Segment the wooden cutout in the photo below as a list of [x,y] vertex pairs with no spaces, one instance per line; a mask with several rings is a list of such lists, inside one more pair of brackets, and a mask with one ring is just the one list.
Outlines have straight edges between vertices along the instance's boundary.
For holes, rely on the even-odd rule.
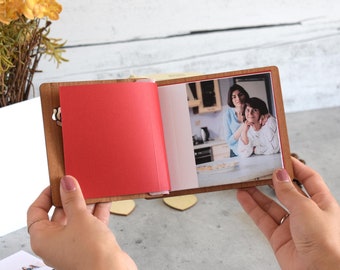
[[136,205],[135,204],[134,200],[123,200],[121,201],[116,201],[112,202],[110,210],[110,213],[118,215],[127,216],[134,210]]
[[175,209],[178,210],[182,211],[186,210],[190,208],[196,204],[198,200],[196,196],[194,195],[182,195],[184,196],[179,196],[163,198],[163,202],[170,207]]

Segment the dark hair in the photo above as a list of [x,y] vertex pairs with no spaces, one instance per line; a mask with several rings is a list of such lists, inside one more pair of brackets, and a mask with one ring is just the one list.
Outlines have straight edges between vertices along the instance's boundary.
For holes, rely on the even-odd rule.
[[266,103],[262,100],[256,97],[252,97],[254,98],[249,98],[246,102],[244,109],[244,112],[248,106],[259,110],[260,114],[260,116],[265,115],[269,113],[268,110]]
[[227,104],[231,107],[235,107],[235,106],[232,101],[232,93],[237,90],[241,91],[239,92],[245,95],[246,96],[246,100],[250,99],[249,98],[249,94],[248,93],[241,85],[237,84],[233,84],[229,89],[228,93],[228,97]]

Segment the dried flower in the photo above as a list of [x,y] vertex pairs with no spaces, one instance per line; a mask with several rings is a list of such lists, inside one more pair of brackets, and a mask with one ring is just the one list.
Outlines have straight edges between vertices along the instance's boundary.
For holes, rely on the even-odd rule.
[[54,0],[0,0],[0,99],[0,107],[15,103],[24,100],[28,98],[32,84],[33,75],[37,70],[38,63],[42,55],[48,55],[59,64],[64,61],[68,61],[62,55],[64,51],[63,46],[66,44],[62,40],[48,37],[50,30],[51,22],[48,20],[58,20],[62,7],[59,3]]

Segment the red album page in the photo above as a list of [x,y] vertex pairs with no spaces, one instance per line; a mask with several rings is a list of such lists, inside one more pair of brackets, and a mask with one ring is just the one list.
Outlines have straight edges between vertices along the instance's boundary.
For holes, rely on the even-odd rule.
[[166,191],[170,190],[169,178],[158,94],[157,85],[150,82],[118,82],[120,83],[60,86],[60,97],[65,166],[66,173],[75,176],[79,181],[86,199]]

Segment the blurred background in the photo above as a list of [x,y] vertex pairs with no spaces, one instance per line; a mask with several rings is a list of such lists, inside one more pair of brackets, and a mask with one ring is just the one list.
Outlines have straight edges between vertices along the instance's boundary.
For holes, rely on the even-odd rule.
[[35,94],[39,96],[38,89],[40,83],[54,81],[95,80],[130,77],[132,75],[145,75],[157,73],[179,73],[184,72],[213,73],[272,65],[279,67],[285,106],[287,112],[336,106],[340,106],[340,97],[338,93],[340,86],[340,28],[339,1],[303,0],[299,1],[287,0],[276,1],[264,0],[257,1],[243,0],[190,0],[186,1],[176,0],[157,1],[129,0],[101,0],[94,3],[88,0],[78,0],[72,1],[60,0],[63,10],[58,21],[53,22],[50,36],[67,40],[65,57],[69,59],[69,63],[62,63],[57,70],[54,63],[42,58],[38,68],[44,72],[35,76]]

